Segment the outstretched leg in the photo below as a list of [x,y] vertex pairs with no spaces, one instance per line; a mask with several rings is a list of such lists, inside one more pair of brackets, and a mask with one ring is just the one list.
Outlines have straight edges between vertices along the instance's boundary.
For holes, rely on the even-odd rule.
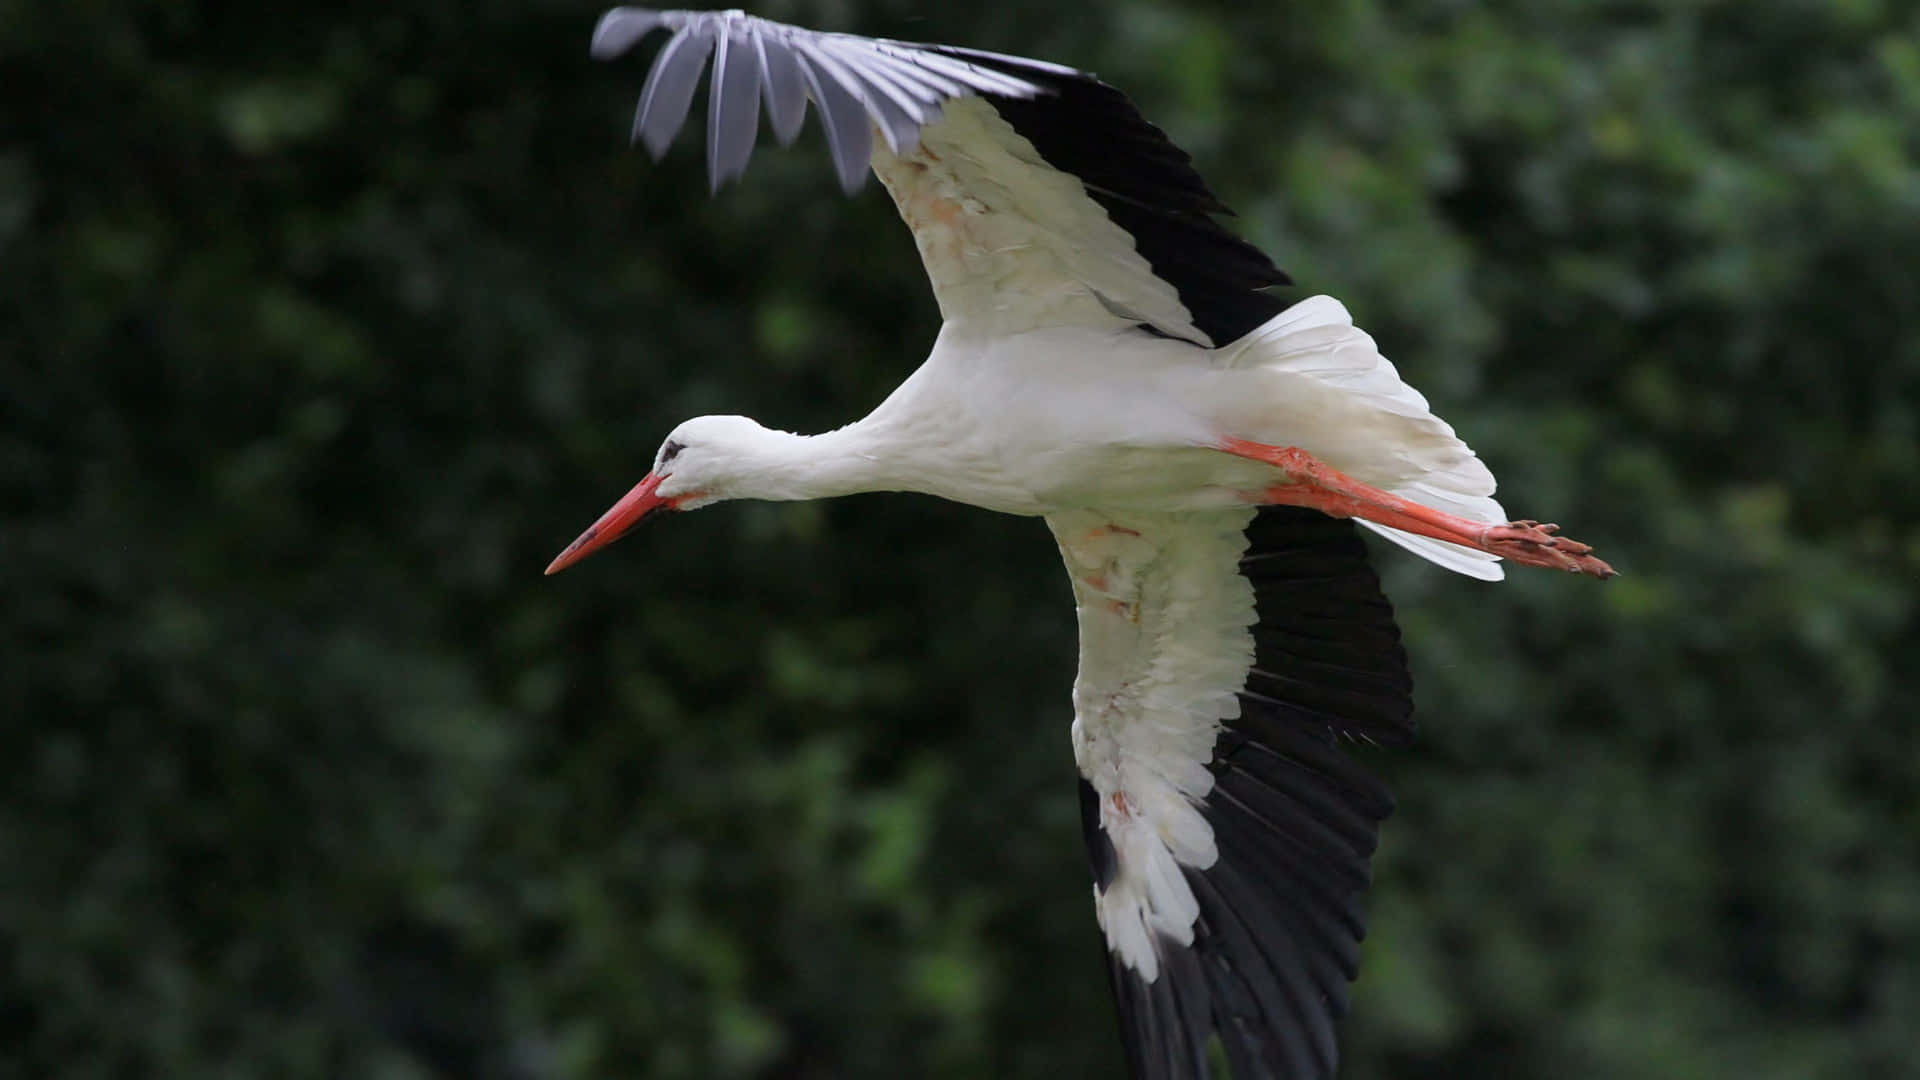
[[1427,507],[1350,478],[1297,448],[1273,446],[1229,438],[1218,447],[1226,453],[1275,466],[1287,474],[1288,482],[1260,491],[1260,502],[1308,507],[1336,517],[1356,517],[1396,529],[1492,553],[1516,563],[1588,574],[1604,580],[1617,574],[1606,562],[1592,556],[1590,546],[1555,534],[1559,526],[1523,520],[1500,525],[1476,522]]

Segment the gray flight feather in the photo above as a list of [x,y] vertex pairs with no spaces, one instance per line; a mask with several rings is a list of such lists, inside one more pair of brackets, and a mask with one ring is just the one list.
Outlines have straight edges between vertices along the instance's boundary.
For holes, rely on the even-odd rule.
[[803,75],[827,135],[829,148],[843,187],[850,194],[863,184],[871,152],[871,136],[865,108],[853,92],[836,75],[811,42],[797,41],[795,45]]
[[921,99],[930,95],[926,87],[917,87],[918,95],[888,76],[883,65],[874,61],[882,58],[862,55],[836,41],[828,41],[828,51],[869,91],[864,96],[890,147],[897,152],[915,145],[926,105]]
[[765,35],[752,35],[752,39],[760,50],[764,79],[762,88],[771,125],[781,145],[789,145],[798,137],[804,122],[807,98],[805,83],[797,60],[788,44]]
[[758,125],[760,68],[758,52],[749,36],[732,32],[730,28],[718,38],[710,87],[708,145],[708,164],[711,188],[717,192],[719,185],[743,172],[753,147]]
[[621,55],[653,29],[666,23],[668,13],[632,8],[616,8],[605,13],[596,27],[589,53],[596,59],[607,60]]
[[642,142],[656,159],[663,154],[684,123],[697,85],[713,43],[710,27],[689,25],[670,38],[658,57],[643,87],[633,129],[634,140]]
[[[743,173],[753,149],[762,103],[776,137],[783,145],[798,137],[810,99],[820,116],[838,177],[849,193],[865,182],[875,125],[890,148],[901,153],[917,145],[920,126],[938,117],[942,103],[977,92],[1026,99],[1050,92],[1041,85],[972,63],[964,51],[808,30],[729,11],[702,12],[617,8],[601,17],[590,51],[598,59],[615,59],[661,26],[674,32],[653,61],[634,120],[633,137],[658,159],[684,125],[700,77],[712,55],[707,131],[709,178],[714,189]],[[978,52],[982,60],[1005,60],[1040,72],[1077,75],[1071,68]]]

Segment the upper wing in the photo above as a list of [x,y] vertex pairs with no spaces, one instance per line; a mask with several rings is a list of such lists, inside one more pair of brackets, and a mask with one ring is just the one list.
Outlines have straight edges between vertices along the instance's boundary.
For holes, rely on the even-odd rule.
[[808,99],[816,104],[842,184],[853,191],[871,162],[913,230],[944,316],[949,319],[988,319],[1005,331],[1042,325],[1139,323],[1199,345],[1225,344],[1264,322],[1286,305],[1260,290],[1289,280],[1262,252],[1226,231],[1211,215],[1226,212],[1179,150],[1117,91],[1092,76],[1058,65],[986,52],[812,31],[732,12],[686,12],[620,8],[604,16],[594,37],[594,56],[616,57],[658,26],[676,31],[653,62],[636,116],[633,135],[658,158],[682,126],[709,54],[715,62],[708,111],[708,166],[714,187],[742,172],[752,151],[762,102],[782,143],[798,135]]
[[1352,523],[1292,507],[1189,514],[1060,514],[1048,519],[1074,580],[1082,641],[1073,735],[1082,781],[1083,822],[1096,877],[1095,910],[1110,948],[1110,971],[1134,1073],[1139,1078],[1205,1077],[1209,1037],[1217,1032],[1237,1080],[1332,1078],[1338,1060],[1334,1023],[1344,1013],[1364,926],[1360,905],[1379,823],[1393,808],[1386,790],[1340,750],[1341,735],[1388,743],[1411,739],[1411,684],[1397,629]]

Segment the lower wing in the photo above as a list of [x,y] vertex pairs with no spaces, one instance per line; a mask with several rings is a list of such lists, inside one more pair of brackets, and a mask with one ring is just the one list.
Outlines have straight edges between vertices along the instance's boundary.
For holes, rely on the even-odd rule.
[[1394,620],[1353,524],[1296,507],[1181,514],[1064,513],[1047,518],[1073,577],[1082,642],[1073,731],[1097,915],[1109,947],[1110,973],[1133,1071],[1140,1078],[1205,1077],[1215,1036],[1237,1080],[1265,1077],[1332,1078],[1338,1061],[1334,1023],[1344,1014],[1365,925],[1360,905],[1379,823],[1393,808],[1388,792],[1341,749],[1342,737],[1397,744],[1411,739],[1411,684]]

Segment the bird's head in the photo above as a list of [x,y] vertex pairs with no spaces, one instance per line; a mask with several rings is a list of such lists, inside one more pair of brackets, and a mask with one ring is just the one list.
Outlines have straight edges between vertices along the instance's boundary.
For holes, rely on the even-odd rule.
[[770,430],[747,417],[716,415],[693,418],[677,426],[662,444],[647,475],[554,559],[545,572],[553,575],[618,539],[644,519],[661,511],[683,511],[734,498],[767,497],[763,490],[770,464],[778,460],[783,446],[797,437]]

